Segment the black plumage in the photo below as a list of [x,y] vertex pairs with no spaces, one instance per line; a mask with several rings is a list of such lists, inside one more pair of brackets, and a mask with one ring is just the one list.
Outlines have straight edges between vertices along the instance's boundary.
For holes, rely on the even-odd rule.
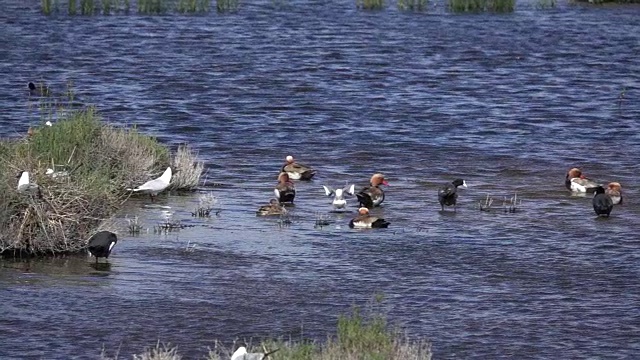
[[604,216],[609,217],[610,214],[613,208],[613,201],[610,196],[605,193],[605,189],[601,186],[598,186],[595,191],[595,194],[592,201],[595,213],[599,216]]
[[438,190],[438,199],[442,210],[444,210],[444,206],[454,206],[454,211],[456,211],[456,207],[458,195],[457,192],[457,187],[460,186],[466,187],[466,182],[462,179],[455,179],[451,184],[446,184]]
[[92,236],[89,240],[88,245],[88,250],[92,255],[96,257],[96,264],[100,257],[108,258],[110,254],[112,249],[117,242],[117,237],[114,233],[107,231],[100,231]]

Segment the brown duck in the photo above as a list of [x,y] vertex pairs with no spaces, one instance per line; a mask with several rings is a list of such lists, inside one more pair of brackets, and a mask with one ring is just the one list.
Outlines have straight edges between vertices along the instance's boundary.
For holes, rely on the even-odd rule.
[[289,175],[285,172],[281,172],[278,177],[278,183],[274,189],[274,193],[277,200],[281,203],[289,203],[293,204],[294,199],[296,193],[294,184],[290,180]]
[[286,163],[282,166],[281,172],[286,172],[292,180],[310,180],[316,174],[316,170],[312,169],[312,168],[302,164],[295,162],[293,156],[289,155],[286,158]]
[[358,200],[361,207],[372,208],[381,204],[384,200],[385,196],[383,190],[378,186],[383,185],[389,185],[383,174],[377,173],[372,176],[370,181],[370,185],[365,187],[356,194]]
[[390,223],[381,218],[376,217],[369,214],[369,209],[365,207],[361,207],[358,212],[359,214],[354,218],[350,221],[349,226],[352,228],[387,228]]

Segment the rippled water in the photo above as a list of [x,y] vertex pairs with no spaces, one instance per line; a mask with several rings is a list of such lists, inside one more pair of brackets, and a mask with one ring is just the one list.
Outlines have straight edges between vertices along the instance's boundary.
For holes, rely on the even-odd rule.
[[[635,358],[640,351],[640,258],[638,186],[640,143],[640,25],[640,7],[562,7],[541,12],[525,4],[509,15],[452,15],[437,9],[426,14],[400,13],[393,6],[382,12],[357,11],[351,2],[304,2],[276,8],[269,2],[244,6],[237,14],[196,16],[43,17],[38,13],[39,1],[1,2],[0,61],[0,133],[16,137],[40,121],[37,104],[26,92],[27,81],[43,81],[59,92],[71,80],[79,102],[95,104],[110,123],[135,125],[172,146],[189,141],[207,164],[207,180],[226,185],[214,189],[221,213],[207,220],[192,218],[199,196],[169,195],[153,206],[145,198],[130,202],[120,218],[137,216],[150,229],[168,214],[194,227],[161,236],[150,232],[131,238],[123,228],[108,267],[93,268],[86,256],[16,262],[0,259],[0,358],[93,358],[104,348],[125,357],[161,340],[178,345],[189,359],[203,355],[216,339],[228,343],[237,338],[272,336],[322,339],[334,329],[337,316],[383,292],[389,318],[413,336],[431,339],[436,358]],[[352,231],[346,226],[351,214],[331,215],[332,225],[315,229],[315,218],[329,210],[321,185],[365,184],[373,172],[385,172],[390,182],[384,207],[375,211],[392,223],[386,231]],[[256,208],[269,200],[279,166],[289,153],[320,170],[315,181],[299,184],[292,225],[280,226],[277,220],[254,217]],[[622,182],[625,199],[609,219],[595,219],[589,198],[571,196],[563,186],[565,171],[579,165],[592,179]],[[436,187],[457,177],[465,178],[470,187],[461,191],[459,212],[440,212],[436,199]],[[498,203],[517,192],[524,203],[516,214],[479,212],[476,205],[490,193]]]

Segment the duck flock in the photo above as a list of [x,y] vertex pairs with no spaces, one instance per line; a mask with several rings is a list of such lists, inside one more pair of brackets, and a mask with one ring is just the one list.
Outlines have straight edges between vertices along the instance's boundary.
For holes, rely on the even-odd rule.
[[[385,199],[385,194],[381,186],[389,184],[382,173],[374,173],[370,180],[370,184],[356,191],[354,184],[336,189],[323,185],[325,194],[332,197],[331,205],[336,212],[346,211],[347,207],[347,197],[355,196],[359,206],[357,215],[349,221],[350,228],[386,228],[391,224],[384,219],[371,214],[370,210],[382,204]],[[289,155],[278,176],[278,181],[273,191],[275,196],[268,204],[260,207],[256,212],[257,216],[281,216],[287,214],[287,207],[293,205],[296,194],[296,186],[292,180],[311,180],[317,172],[314,168],[295,162],[293,156]],[[614,205],[623,204],[622,188],[619,182],[610,182],[606,188],[600,184],[586,177],[579,168],[572,168],[566,174],[565,185],[567,189],[575,193],[593,194],[592,205],[597,216],[609,217]],[[100,257],[107,258],[117,241],[116,235],[107,231],[101,231],[91,237],[88,243],[88,249],[90,254],[96,257],[96,263]],[[160,177],[151,180],[135,188],[126,189],[136,193],[149,194],[152,200],[160,193],[169,187],[172,176],[172,170],[169,166]],[[458,196],[458,187],[466,188],[467,184],[464,179],[455,179],[451,183],[445,184],[438,189],[437,196],[442,211],[447,207],[452,207],[455,213]],[[20,173],[17,190],[22,193],[40,193],[37,185],[30,182],[27,171]],[[64,176],[49,169],[46,174],[53,177]]]

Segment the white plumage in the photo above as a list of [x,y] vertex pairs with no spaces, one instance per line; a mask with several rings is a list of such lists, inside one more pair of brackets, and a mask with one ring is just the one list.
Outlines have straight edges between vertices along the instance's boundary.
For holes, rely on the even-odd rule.
[[171,180],[172,175],[172,171],[169,166],[162,175],[158,178],[149,181],[134,189],[128,189],[130,191],[148,193],[152,196],[154,196],[166,189],[169,185]]
[[334,189],[330,187],[323,185],[324,190],[326,195],[329,196],[334,195],[332,202],[332,206],[336,209],[345,209],[347,203],[345,198],[345,194],[353,196],[355,193],[355,185],[346,186],[346,187],[342,189]]

